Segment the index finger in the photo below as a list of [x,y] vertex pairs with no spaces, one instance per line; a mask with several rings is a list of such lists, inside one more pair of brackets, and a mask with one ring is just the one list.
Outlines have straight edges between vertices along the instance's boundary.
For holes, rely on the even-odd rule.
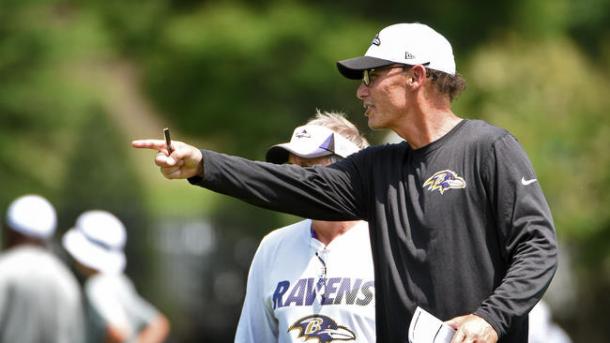
[[133,140],[131,143],[132,147],[137,148],[142,148],[155,150],[160,151],[167,151],[166,144],[164,140],[154,139],[144,139],[140,140]]

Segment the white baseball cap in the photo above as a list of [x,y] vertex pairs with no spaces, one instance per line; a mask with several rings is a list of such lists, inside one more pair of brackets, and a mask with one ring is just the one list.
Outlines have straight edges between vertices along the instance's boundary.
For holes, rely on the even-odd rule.
[[425,24],[417,23],[401,23],[388,26],[380,31],[374,38],[364,56],[338,61],[337,66],[341,74],[350,79],[361,79],[364,70],[396,64],[414,65],[421,64],[428,68],[455,75],[456,69],[452,47],[446,38]]
[[8,227],[12,230],[31,237],[46,239],[53,235],[55,231],[57,221],[55,209],[46,199],[41,196],[32,194],[19,197],[10,204],[7,211],[6,220]]
[[126,262],[126,258],[123,251],[126,241],[126,232],[124,226],[119,219],[109,212],[98,210],[83,212],[77,219],[75,227],[69,230],[63,237],[63,246],[77,261],[86,266],[97,270],[104,273],[119,273],[124,270]]
[[325,156],[336,155],[344,158],[360,150],[358,146],[339,134],[326,127],[317,125],[306,125],[295,128],[290,142],[274,145],[266,152],[266,161],[278,164],[288,162],[289,152],[302,158],[316,158]]

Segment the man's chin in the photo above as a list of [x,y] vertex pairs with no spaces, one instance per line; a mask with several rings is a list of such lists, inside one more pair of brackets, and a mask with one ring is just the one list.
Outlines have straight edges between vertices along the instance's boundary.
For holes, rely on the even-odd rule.
[[384,127],[378,123],[374,121],[369,117],[368,123],[368,127],[373,130],[379,130],[384,129]]

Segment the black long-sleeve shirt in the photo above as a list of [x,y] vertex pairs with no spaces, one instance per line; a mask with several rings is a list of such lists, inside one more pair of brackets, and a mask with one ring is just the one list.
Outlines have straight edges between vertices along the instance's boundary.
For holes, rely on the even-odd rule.
[[557,265],[557,245],[551,214],[530,162],[515,138],[506,131],[477,120],[464,120],[440,139],[424,147],[414,150],[406,143],[370,147],[328,167],[305,168],[256,162],[203,150],[204,175],[189,181],[211,190],[236,197],[258,206],[319,220],[344,220],[363,219],[369,222],[376,278],[376,310],[377,338],[379,342],[407,342],[408,325],[417,305],[445,320],[472,312],[488,321],[499,334],[501,342],[527,342],[527,314],[542,296],[553,276]]

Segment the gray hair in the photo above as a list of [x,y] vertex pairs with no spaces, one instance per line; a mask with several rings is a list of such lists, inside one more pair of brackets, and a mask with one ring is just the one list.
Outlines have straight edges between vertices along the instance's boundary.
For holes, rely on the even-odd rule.
[[[363,149],[369,146],[367,139],[363,136],[355,125],[347,119],[345,114],[341,112],[329,111],[321,111],[318,108],[314,117],[307,122],[306,125],[314,125],[328,128],[338,134],[355,144],[358,148]],[[341,159],[341,156],[333,155],[329,157],[330,162],[333,163]]]

